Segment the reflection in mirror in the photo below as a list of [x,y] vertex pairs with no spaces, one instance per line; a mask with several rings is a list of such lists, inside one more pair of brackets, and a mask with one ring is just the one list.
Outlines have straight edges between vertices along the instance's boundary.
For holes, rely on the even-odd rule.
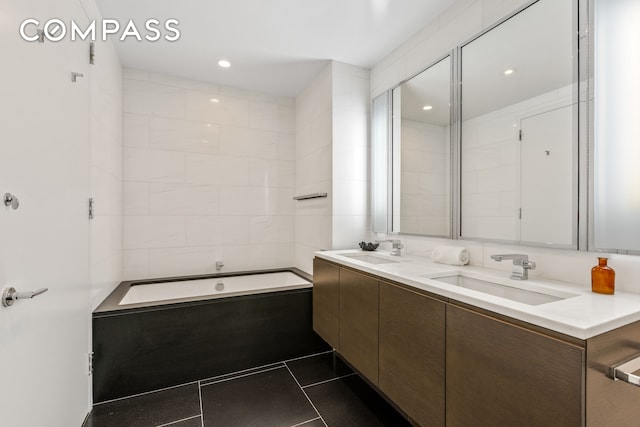
[[451,97],[451,58],[447,57],[393,90],[393,198],[392,231],[413,234],[450,237],[451,223],[451,137],[450,113]]
[[577,68],[575,14],[575,0],[540,0],[461,48],[462,75],[461,96],[461,236],[465,238],[478,238],[577,248]]

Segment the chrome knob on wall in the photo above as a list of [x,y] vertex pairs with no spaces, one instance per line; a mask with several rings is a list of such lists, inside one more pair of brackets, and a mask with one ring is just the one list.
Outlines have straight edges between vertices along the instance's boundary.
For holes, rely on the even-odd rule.
[[13,194],[6,192],[3,197],[4,205],[8,207],[11,206],[11,208],[15,210],[18,209],[19,205],[19,199]]

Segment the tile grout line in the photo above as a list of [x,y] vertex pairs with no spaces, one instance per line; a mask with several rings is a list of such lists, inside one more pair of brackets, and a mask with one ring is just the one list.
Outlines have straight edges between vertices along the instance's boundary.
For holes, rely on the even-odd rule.
[[315,405],[311,400],[304,389],[303,389],[295,376],[290,369],[286,362],[285,363],[285,367],[307,399],[311,405],[318,415],[318,416],[325,426],[328,427],[327,423],[325,421],[319,412]]
[[189,420],[194,419],[200,417],[200,415],[196,415],[194,416],[193,416],[181,419],[167,423],[162,424],[155,426],[158,427],[165,427],[169,426],[174,425],[180,422]]
[[295,358],[289,359],[283,361],[281,362],[286,364],[286,363],[305,359],[322,355],[334,352],[333,348],[332,350],[328,350],[323,352],[316,353]]
[[198,391],[200,408],[200,412],[201,426],[204,427],[204,416],[202,398],[201,381],[198,381]]
[[306,385],[300,387],[304,389],[331,382],[337,380],[343,379],[351,376],[358,375],[354,372],[349,374],[333,378],[326,380],[321,381],[311,384]]
[[312,421],[318,420],[318,419],[322,420],[322,418],[320,417],[318,417],[308,420],[302,422],[289,427],[296,427],[303,426],[303,425],[308,423]]
[[92,405],[93,407],[111,403],[132,398],[143,396],[159,392],[161,392],[190,385],[194,384],[198,384],[199,380],[186,383],[154,390],[126,396],[101,402],[95,403]]
[[263,365],[232,372],[211,377],[209,377],[198,380],[198,382],[203,383],[207,383],[203,385],[207,385],[214,382],[227,379],[243,373],[251,374],[252,372],[256,372],[269,369],[269,368],[282,367],[284,366],[284,361],[279,361],[281,362],[277,362]]
[[285,368],[287,366],[283,364],[284,365],[278,366],[274,366],[270,368],[265,369],[253,372],[249,372],[242,375],[234,376],[229,378],[225,378],[215,381],[208,382],[201,385],[202,387],[211,385],[218,384],[229,381],[250,376],[279,369]]

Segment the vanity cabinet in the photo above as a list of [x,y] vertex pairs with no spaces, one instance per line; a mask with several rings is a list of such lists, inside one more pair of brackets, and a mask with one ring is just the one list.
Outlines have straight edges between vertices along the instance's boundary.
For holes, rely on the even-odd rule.
[[447,307],[446,326],[446,412],[447,426],[455,427],[498,426],[582,426],[584,414],[582,397],[583,389],[585,352],[583,348],[449,303]]
[[445,333],[445,302],[395,284],[316,258],[314,262],[314,309],[313,320],[314,330],[339,352],[347,361],[417,423],[430,426],[444,426],[445,409],[444,405]]
[[340,310],[340,318],[339,325],[340,337],[337,349],[345,358],[351,364],[373,384],[378,385],[378,319],[379,285],[375,278],[344,268],[340,268],[339,278]]
[[640,387],[610,379],[609,367],[640,356],[640,322],[635,322],[585,340],[579,339],[433,294],[316,258],[314,262],[314,329],[417,425],[454,427],[481,426],[625,427],[640,424]]
[[313,266],[314,270],[313,279],[313,328],[316,333],[335,349],[339,349],[340,327],[340,296],[339,289],[340,268],[336,265],[318,258],[314,258]]
[[379,282],[379,388],[407,414],[420,425],[434,427],[445,425],[445,326],[446,304],[442,301],[391,283]]

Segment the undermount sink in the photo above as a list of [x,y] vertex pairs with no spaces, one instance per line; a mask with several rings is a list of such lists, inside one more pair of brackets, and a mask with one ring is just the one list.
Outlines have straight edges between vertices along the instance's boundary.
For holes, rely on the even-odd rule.
[[400,262],[395,260],[394,260],[364,253],[353,253],[351,254],[341,254],[341,256],[372,264],[386,264]]
[[[438,277],[429,277],[430,279],[469,289],[491,295],[534,306],[562,300],[579,295],[558,291],[554,291],[546,289],[527,289],[480,279],[466,275],[460,274],[456,274]],[[527,286],[524,282],[522,286]]]

